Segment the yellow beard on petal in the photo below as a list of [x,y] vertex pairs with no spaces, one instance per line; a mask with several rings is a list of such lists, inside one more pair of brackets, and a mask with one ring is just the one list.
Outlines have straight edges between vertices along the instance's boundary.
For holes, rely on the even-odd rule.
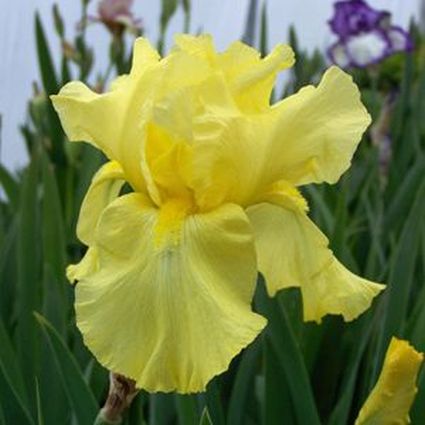
[[159,210],[158,219],[155,225],[154,232],[154,244],[158,249],[169,248],[178,245],[180,241],[183,222],[189,213],[194,212],[194,206],[191,200],[175,198],[169,200],[161,206]]

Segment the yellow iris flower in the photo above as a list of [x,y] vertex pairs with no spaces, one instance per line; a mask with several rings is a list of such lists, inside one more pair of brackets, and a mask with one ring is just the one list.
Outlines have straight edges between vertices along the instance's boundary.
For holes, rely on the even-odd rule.
[[[265,59],[255,50],[239,42],[234,43],[223,53],[216,53],[211,37],[179,35],[170,54],[162,59],[145,38],[136,40],[131,72],[115,80],[107,93],[97,94],[80,82],[70,82],[52,99],[70,141],[87,141],[104,152],[110,160],[96,174],[82,205],[77,230],[78,238],[90,248],[80,264],[69,266],[68,278],[80,281],[76,288],[77,323],[87,345],[103,365],[135,380],[138,387],[153,391],[175,391],[185,393],[201,391],[214,376],[226,370],[232,358],[257,337],[267,320],[252,311],[251,306],[258,270],[264,275],[270,296],[282,288],[301,287],[305,320],[320,321],[325,314],[340,314],[349,321],[364,312],[383,287],[352,274],[332,255],[327,239],[307,216],[307,203],[296,187],[311,183],[335,183],[348,168],[353,154],[370,120],[351,77],[336,67],[328,69],[318,87],[309,86],[292,96],[271,106],[269,101],[276,74],[294,63],[294,54],[288,45],[278,45]],[[135,192],[119,196],[121,188],[126,181]]]
[[393,338],[388,349],[381,374],[374,388],[363,406],[354,425],[405,425],[410,423],[409,412],[417,392],[416,381],[419,370],[423,360],[423,354],[416,351],[406,341]]

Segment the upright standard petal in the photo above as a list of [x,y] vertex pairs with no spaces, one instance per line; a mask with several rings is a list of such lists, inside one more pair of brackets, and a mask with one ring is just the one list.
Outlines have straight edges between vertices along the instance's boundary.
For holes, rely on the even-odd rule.
[[300,92],[282,101],[274,106],[278,114],[278,122],[270,150],[271,168],[281,168],[282,178],[288,180],[297,185],[326,182],[335,183],[350,166],[351,160],[364,132],[370,123],[370,117],[360,99],[360,92],[350,76],[335,66],[327,70],[317,88],[311,86],[303,88]]
[[152,100],[161,80],[162,75],[160,65],[156,66],[159,57],[146,40],[142,39],[135,44],[132,72],[129,76],[120,77],[111,87],[110,91],[100,94],[94,92],[81,82],[71,82],[67,84],[60,90],[59,94],[51,97],[54,106],[60,118],[66,134],[71,141],[87,141],[105,153],[109,159],[118,161],[123,168],[127,179],[135,190],[145,191],[145,184],[140,165],[142,154],[142,142],[145,135],[145,124],[150,114]]
[[278,181],[283,180],[299,185],[324,182],[335,183],[347,169],[363,133],[370,122],[370,118],[360,99],[360,94],[351,77],[338,68],[334,67],[327,71],[318,87],[308,87],[272,107],[266,112],[256,115],[230,114],[213,117],[207,115],[199,118],[197,122],[205,122],[205,125],[196,127],[197,142],[193,147],[193,156],[195,164],[192,175],[192,186],[199,204],[206,208],[216,205],[224,201],[237,203],[244,206],[256,203],[258,197],[271,185]]
[[96,241],[99,251],[99,272],[81,280],[76,288],[76,302],[77,322],[86,343],[102,364],[112,370],[136,380],[138,387],[153,391],[176,391],[186,393],[202,391],[212,377],[226,370],[232,358],[255,338],[265,325],[265,319],[252,312],[250,307],[256,278],[255,250],[248,220],[240,207],[228,204],[208,213],[188,215],[187,205],[179,201],[171,202],[157,211],[145,195],[131,194],[120,197],[105,210],[97,227]]
[[296,198],[289,193],[286,198],[281,196],[280,205],[268,203],[263,203],[247,208],[247,214],[253,226],[256,242],[259,270],[265,277],[268,292],[272,297],[279,289],[291,287],[300,287],[303,299],[304,317],[305,321],[315,321],[319,323],[326,314],[341,314],[346,321],[353,320],[370,307],[373,299],[383,290],[383,286],[363,279],[347,270],[333,255],[332,251],[328,247],[328,240],[305,214]]
[[210,72],[220,72],[227,82],[235,101],[241,110],[246,113],[255,113],[262,112],[270,106],[270,97],[277,74],[293,65],[295,60],[293,51],[289,45],[278,45],[263,59],[257,50],[239,41],[231,44],[223,53],[217,53],[211,36],[203,35],[196,37],[184,34],[175,37],[176,44],[175,49],[203,59],[210,66]]
[[270,97],[278,73],[292,66],[295,61],[294,53],[290,46],[281,44],[276,46],[266,57],[262,58],[256,50],[249,47],[240,42],[235,42],[219,57],[219,63],[224,72],[236,102],[241,110],[246,113],[262,113],[270,107]]
[[423,361],[423,354],[418,352],[406,341],[393,338],[388,349],[380,376],[374,388],[363,406],[354,425],[406,425],[410,423],[409,412],[417,392],[416,382],[420,367]]

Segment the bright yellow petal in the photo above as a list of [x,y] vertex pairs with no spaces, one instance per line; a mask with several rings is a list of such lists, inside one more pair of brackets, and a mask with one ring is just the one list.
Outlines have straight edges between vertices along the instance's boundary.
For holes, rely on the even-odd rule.
[[299,93],[289,97],[273,107],[278,115],[278,121],[275,137],[272,141],[273,145],[270,151],[272,160],[270,168],[280,168],[282,178],[290,181],[297,185],[322,182],[335,183],[345,171],[349,168],[352,157],[363,134],[370,123],[370,117],[361,102],[359,90],[353,82],[352,77],[336,67],[331,67],[326,72],[317,88],[311,86],[301,89]]
[[187,34],[177,34],[174,38],[175,43],[173,47],[173,52],[185,52],[192,56],[195,56],[201,58],[206,61],[212,66],[216,63],[217,55],[212,36],[208,34],[202,34],[198,36],[195,36]]
[[174,51],[183,52],[202,59],[209,65],[213,73],[219,71],[223,76],[236,103],[244,113],[255,113],[263,111],[270,105],[270,96],[277,74],[281,71],[292,66],[294,62],[294,51],[287,45],[277,45],[270,54],[262,59],[259,51],[239,41],[231,44],[223,53],[217,53],[211,35],[194,36],[183,34],[175,37],[175,44]]
[[96,226],[100,216],[103,211],[107,206],[111,202],[117,197],[125,181],[124,173],[120,165],[116,161],[111,161],[102,166],[95,175],[82,203],[77,224],[77,237],[88,246],[93,244],[93,239]]
[[146,69],[156,63],[160,60],[160,56],[147,39],[143,37],[138,37],[134,43],[133,50],[133,55],[132,66],[131,70],[130,75],[135,76],[142,75]]
[[231,45],[228,50],[221,54],[219,62],[230,85],[231,90],[236,101],[241,110],[246,113],[255,113],[264,112],[270,105],[270,97],[278,73],[292,66],[295,60],[293,50],[287,45],[277,45],[266,58],[261,58],[259,53],[240,42],[236,42]]
[[329,248],[327,239],[307,216],[300,206],[302,206],[296,197],[291,206],[286,198],[282,202],[286,207],[266,203],[257,204],[247,209],[247,214],[253,226],[255,233],[259,270],[265,276],[268,292],[272,297],[279,289],[291,287],[300,287],[303,299],[304,313],[304,320],[320,322],[323,316],[330,314],[340,314],[348,321],[354,319],[370,307],[373,299],[383,288],[383,286],[366,280],[349,272],[333,255]]
[[208,149],[206,137],[213,137],[217,134],[216,121],[240,114],[221,75],[210,75],[199,83],[181,89],[171,93],[155,105],[152,120],[148,127],[148,134],[145,146],[145,159],[150,171],[150,175],[158,193],[156,197],[162,200],[172,197],[183,195],[187,192],[192,193],[193,185],[193,169],[201,169],[202,156],[193,156],[193,149],[204,148]]
[[301,286],[304,308],[304,317],[306,321],[315,321],[320,323],[322,317],[328,314],[342,315],[345,321],[350,321],[355,319],[370,307],[373,300],[384,288],[384,286],[360,277],[351,272],[333,256],[330,263],[322,270],[317,275],[312,277],[310,283]]
[[200,205],[207,208],[223,201],[234,202],[245,206],[256,203],[258,198],[273,184],[283,179],[296,185],[314,182],[336,182],[342,173],[349,167],[352,156],[370,119],[360,100],[360,94],[351,77],[335,67],[328,70],[317,88],[307,87],[261,114],[251,115],[242,115],[228,114],[209,121],[207,126],[197,128],[197,138],[198,142],[194,148],[196,167],[193,171],[193,188]]
[[100,149],[107,155],[109,159],[118,161],[124,169],[127,179],[136,190],[145,191],[145,185],[141,167],[141,161],[146,121],[150,115],[152,100],[161,80],[162,74],[155,66],[159,57],[146,41],[142,39],[136,42],[132,72],[128,77],[120,77],[112,86],[109,92],[102,94],[95,93],[81,82],[71,82],[67,84],[60,90],[59,94],[51,97],[54,106],[61,120],[63,127],[70,141],[86,141]]
[[190,158],[191,153],[189,145],[173,138],[159,127],[152,125],[149,128],[149,140],[146,146],[146,157],[153,183],[159,195],[158,196],[162,203],[168,199],[177,197],[187,199],[191,198],[192,194],[188,186],[186,177],[190,172],[190,167],[191,163]]
[[206,78],[211,75],[211,68],[209,64],[202,55],[193,54],[191,51],[177,49],[173,49],[169,55],[164,58],[162,62],[165,72],[159,91],[159,96],[157,100],[161,100],[162,98],[188,87],[196,85],[200,83]]
[[406,341],[393,338],[388,349],[380,376],[374,388],[363,406],[354,425],[405,425],[410,423],[409,412],[417,392],[416,382],[419,369],[423,361],[423,354],[419,353]]
[[236,41],[231,44],[224,52],[219,55],[220,66],[223,70],[229,82],[233,82],[239,78],[240,76],[250,72],[250,71],[261,63],[261,57],[260,52],[256,49],[240,41]]
[[110,161],[102,166],[97,172],[94,177],[82,203],[77,224],[77,237],[89,247],[85,254],[79,263],[69,265],[66,270],[66,274],[69,281],[73,283],[98,270],[98,255],[96,246],[94,244],[94,238],[96,226],[103,211],[118,195],[124,183],[124,174],[120,165],[114,161]]
[[273,120],[270,114],[260,114],[253,119],[231,113],[229,108],[229,113],[219,119],[207,121],[197,129],[197,142],[193,147],[194,166],[192,170],[192,179],[191,183],[198,205],[205,209],[213,208],[223,202],[233,202],[244,206],[248,205],[273,181],[279,180],[279,174],[271,176],[266,169],[267,161],[267,145],[273,124]]
[[165,205],[159,211],[141,194],[130,194],[118,198],[105,210],[97,227],[97,244],[99,251],[99,272],[81,280],[76,288],[76,302],[77,322],[86,343],[101,363],[110,369],[135,379],[138,387],[153,391],[176,391],[183,393],[202,391],[214,376],[226,370],[232,358],[255,338],[265,325],[265,319],[252,312],[250,305],[255,287],[256,273],[255,249],[248,220],[240,207],[228,204],[208,213],[189,215],[184,204],[178,202]]
[[79,263],[69,265],[66,269],[66,275],[69,282],[73,284],[94,272],[98,271],[98,260],[97,247],[93,246],[89,247],[85,254]]

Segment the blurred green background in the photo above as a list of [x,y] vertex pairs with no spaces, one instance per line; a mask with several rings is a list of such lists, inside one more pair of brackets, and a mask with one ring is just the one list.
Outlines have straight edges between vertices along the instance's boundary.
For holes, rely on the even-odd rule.
[[[394,55],[372,69],[351,71],[374,121],[357,152],[352,167],[336,186],[306,187],[312,218],[329,237],[333,251],[352,270],[368,278],[388,284],[387,290],[361,318],[347,325],[338,317],[327,317],[320,326],[303,322],[299,290],[282,290],[275,299],[269,299],[260,284],[254,306],[270,320],[266,332],[233,361],[229,371],[213,380],[205,393],[188,396],[139,393],[123,422],[128,425],[207,424],[221,425],[280,424],[316,425],[320,423],[334,425],[351,424],[376,381],[391,335],[406,338],[420,351],[425,350],[425,43],[413,24],[414,53]],[[28,102],[29,119],[21,127],[22,139],[30,158],[29,164],[14,174],[0,165],[0,182],[3,192],[0,204],[0,425],[92,424],[107,395],[108,374],[85,348],[75,324],[72,286],[67,283],[64,273],[66,264],[81,259],[85,248],[76,240],[75,227],[80,205],[94,172],[106,158],[87,144],[68,144],[48,97],[71,79],[91,80],[96,54],[82,24],[73,40],[65,38],[65,22],[59,9],[54,7],[52,17],[63,49],[59,67],[54,67],[50,46],[39,16],[35,16],[34,29],[41,79],[34,87],[34,95]],[[274,92],[275,101],[294,92],[304,85],[317,81],[327,65],[322,52],[305,53],[292,29],[289,37],[298,59],[282,92]],[[109,64],[102,74],[95,76],[97,90],[102,91],[112,77],[129,71],[131,39],[142,30],[120,32],[111,29]],[[264,55],[269,51],[266,2],[255,21],[249,14],[243,39],[252,45],[254,31],[253,22],[260,22],[257,47]],[[163,0],[160,26],[162,35],[177,8],[182,8],[188,26],[191,8],[189,0]],[[425,424],[425,377],[423,372],[419,379],[420,390],[411,413],[413,424]],[[82,23],[85,19],[87,3],[82,1]],[[161,36],[157,47],[162,50],[164,41]]]

